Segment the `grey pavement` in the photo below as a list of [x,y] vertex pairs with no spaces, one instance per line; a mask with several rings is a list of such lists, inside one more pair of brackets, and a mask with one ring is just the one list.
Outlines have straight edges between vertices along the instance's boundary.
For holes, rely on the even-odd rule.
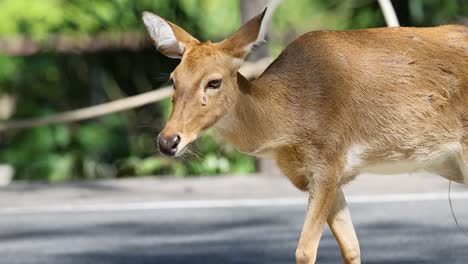
[[[56,185],[17,183],[0,189],[0,263],[66,263],[102,263],[106,264],[141,263],[201,264],[236,263],[294,263],[294,253],[305,213],[306,194],[295,190],[284,177],[257,176],[227,176],[207,178],[173,179],[146,178],[63,184]],[[364,263],[386,264],[401,263],[468,263],[468,240],[454,223],[445,195],[447,191],[448,182],[436,176],[422,175],[399,175],[395,176],[363,175],[345,188],[350,202],[350,208],[360,241]],[[339,250],[328,228],[320,244],[318,263],[341,263]],[[462,226],[468,229],[468,188],[454,183],[454,209]],[[285,204],[265,203],[247,204],[235,202],[247,200],[252,201],[286,201]],[[141,205],[172,204],[177,206],[164,208]],[[232,201],[214,207],[210,201]],[[194,206],[183,207],[191,201],[200,201]]]
[[[264,198],[285,197],[304,198],[306,194],[297,190],[285,177],[279,176],[247,175],[238,175],[236,176],[219,176],[195,178],[146,177],[115,180],[104,180],[58,184],[47,184],[20,182],[16,182],[6,187],[0,187],[0,209],[7,207],[36,207],[60,205],[69,205],[111,203],[119,204],[124,203],[156,201],[186,201],[215,199]],[[368,195],[447,192],[448,181],[438,176],[423,174],[381,175],[366,174],[358,176],[356,180],[345,186],[345,192],[349,195]],[[458,184],[453,184],[453,191],[468,191],[465,186]]]

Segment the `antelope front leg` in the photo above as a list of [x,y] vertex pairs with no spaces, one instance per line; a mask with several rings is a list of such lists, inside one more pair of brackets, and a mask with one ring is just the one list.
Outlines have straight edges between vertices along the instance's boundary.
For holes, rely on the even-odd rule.
[[337,178],[336,175],[330,174],[332,175],[321,175],[316,178],[327,179],[323,183],[319,180],[315,180],[313,185],[309,190],[309,203],[307,213],[296,252],[296,264],[311,264],[315,263],[319,241],[328,217],[334,205],[337,189],[337,185],[335,182]]
[[327,221],[329,226],[337,241],[340,247],[343,258],[345,264],[359,264],[361,263],[359,243],[353,226],[349,210],[341,187],[338,187],[334,204]]

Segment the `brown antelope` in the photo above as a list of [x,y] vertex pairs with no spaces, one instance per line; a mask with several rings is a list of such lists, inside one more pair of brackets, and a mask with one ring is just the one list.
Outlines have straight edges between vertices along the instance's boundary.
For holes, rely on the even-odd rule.
[[274,158],[282,171],[296,187],[309,193],[309,206],[296,253],[296,263],[315,263],[317,249],[324,225],[328,223],[339,245],[345,263],[360,263],[360,248],[341,186],[362,172],[394,173],[418,170],[426,170],[460,183],[468,183],[468,27],[452,25],[429,28],[384,28],[344,31],[318,31],[307,33],[289,44],[274,62],[255,80],[249,81],[238,72],[240,65],[253,46],[263,39],[265,32],[265,11],[241,27],[236,33],[219,43],[201,42],[176,25],[150,12],[143,12],[143,20],[156,46],[163,55],[173,58],[180,58],[181,62],[171,75],[174,84],[173,107],[170,119],[158,138],[159,151],[170,156],[180,156],[189,144],[208,128],[213,127],[242,152],[259,157]]

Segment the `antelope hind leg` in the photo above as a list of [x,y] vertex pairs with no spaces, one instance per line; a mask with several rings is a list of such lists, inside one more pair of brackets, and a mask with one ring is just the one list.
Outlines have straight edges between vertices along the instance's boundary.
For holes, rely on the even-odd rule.
[[361,263],[359,242],[356,235],[354,227],[352,223],[351,216],[341,187],[338,187],[334,204],[332,210],[331,210],[327,220],[329,226],[332,232],[340,247],[344,263],[349,264],[359,264]]

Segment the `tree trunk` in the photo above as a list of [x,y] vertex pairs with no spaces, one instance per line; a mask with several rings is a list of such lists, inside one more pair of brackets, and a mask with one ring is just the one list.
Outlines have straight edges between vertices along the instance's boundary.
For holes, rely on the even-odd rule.
[[[267,0],[240,0],[240,7],[241,13],[242,23],[246,22],[263,11],[266,6],[268,2]],[[258,47],[248,56],[247,60],[252,61],[256,61],[262,58],[269,56],[268,46],[265,42],[262,46]]]
[[[260,13],[266,6],[268,2],[267,0],[240,0],[240,5],[242,21],[244,23]],[[277,166],[275,161],[270,159],[257,159],[256,163],[257,171],[264,175],[281,175],[280,171]],[[248,56],[247,60],[252,61],[256,61],[263,58],[270,56],[268,49],[268,41],[262,45],[263,46],[258,47]]]

